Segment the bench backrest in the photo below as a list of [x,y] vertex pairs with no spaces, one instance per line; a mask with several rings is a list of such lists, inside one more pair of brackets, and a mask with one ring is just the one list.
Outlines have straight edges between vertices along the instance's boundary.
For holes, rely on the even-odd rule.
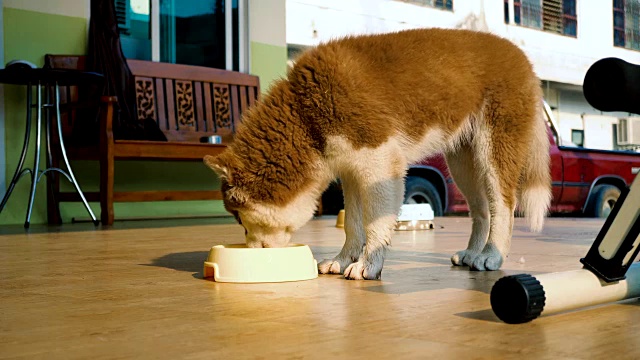
[[198,141],[201,136],[220,135],[224,139],[233,135],[244,111],[256,101],[259,95],[259,81],[258,77],[242,73],[203,67],[134,60],[128,60],[128,64],[135,78],[136,94],[136,109],[139,120],[153,118],[169,140],[190,141]]
[[[218,135],[222,137],[224,142],[230,142],[244,111],[256,101],[260,95],[259,80],[257,76],[236,72],[204,67],[135,60],[126,60],[135,79],[136,101],[136,113],[139,121],[149,118],[154,119],[169,141],[198,141],[202,136]],[[46,65],[56,68],[71,68],[84,70],[85,56],[46,55]],[[77,90],[67,88],[65,98],[71,102],[77,96]],[[63,127],[71,125],[72,121],[65,121]]]

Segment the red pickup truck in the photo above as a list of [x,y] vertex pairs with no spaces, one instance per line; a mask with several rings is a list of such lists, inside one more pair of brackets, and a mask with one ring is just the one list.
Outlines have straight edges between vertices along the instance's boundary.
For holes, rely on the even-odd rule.
[[[545,105],[549,133],[553,200],[550,213],[563,214],[584,215],[594,217],[604,217],[608,215],[620,194],[621,189],[631,184],[640,167],[640,153],[628,151],[611,151],[559,146],[555,123],[549,108]],[[424,160],[410,167],[406,181],[405,203],[430,203],[436,216],[448,213],[459,213],[469,211],[466,202],[448,173],[446,163],[441,155]]]

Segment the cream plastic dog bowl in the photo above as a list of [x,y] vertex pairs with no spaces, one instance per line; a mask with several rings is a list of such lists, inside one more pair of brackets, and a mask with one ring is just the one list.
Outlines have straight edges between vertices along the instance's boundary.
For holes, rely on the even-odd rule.
[[317,263],[309,247],[301,244],[291,244],[287,247],[281,248],[249,248],[244,244],[231,244],[229,245],[217,245],[212,247],[204,264],[204,277],[209,278],[213,277],[213,281],[222,282],[253,283],[297,281],[313,279],[318,277]]

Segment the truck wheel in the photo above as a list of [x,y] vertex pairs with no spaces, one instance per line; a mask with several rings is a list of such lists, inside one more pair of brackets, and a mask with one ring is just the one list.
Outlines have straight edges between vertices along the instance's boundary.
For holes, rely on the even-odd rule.
[[586,213],[589,215],[594,217],[605,218],[609,215],[621,193],[621,191],[615,186],[606,184],[602,184],[594,187],[591,198],[590,198]]
[[405,191],[405,195],[404,204],[421,204],[426,203],[430,204],[435,216],[443,216],[443,208],[441,199],[437,190],[434,185],[427,180],[423,178],[415,176],[409,176],[406,178]]

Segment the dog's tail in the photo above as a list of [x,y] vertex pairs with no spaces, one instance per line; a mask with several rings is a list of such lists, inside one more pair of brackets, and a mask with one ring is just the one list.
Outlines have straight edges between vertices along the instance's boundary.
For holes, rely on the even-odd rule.
[[539,109],[530,143],[530,148],[528,160],[521,178],[520,210],[522,210],[531,230],[535,232],[541,231],[551,202],[551,179],[550,170],[549,141],[545,116],[543,112],[542,103],[536,108]]

